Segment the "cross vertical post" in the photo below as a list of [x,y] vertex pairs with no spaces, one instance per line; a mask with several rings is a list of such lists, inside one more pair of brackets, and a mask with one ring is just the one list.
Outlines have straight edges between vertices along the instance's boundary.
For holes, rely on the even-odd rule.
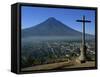
[[76,20],[77,22],[81,22],[82,24],[82,48],[81,52],[80,57],[79,57],[82,62],[85,62],[86,56],[86,51],[85,38],[85,23],[90,23],[91,21],[85,19],[85,15],[84,17],[83,15],[82,20]]

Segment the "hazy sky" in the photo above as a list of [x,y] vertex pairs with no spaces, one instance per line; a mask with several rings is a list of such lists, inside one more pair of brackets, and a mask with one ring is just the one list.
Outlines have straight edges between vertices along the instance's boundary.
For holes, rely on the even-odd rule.
[[82,19],[82,16],[85,15],[86,17],[86,19],[91,20],[91,23],[86,23],[86,27],[85,30],[86,28],[86,33],[93,34],[95,34],[95,11],[93,10],[81,10],[77,9],[79,10],[73,9],[65,9],[51,8],[37,7],[22,6],[21,11],[21,17],[22,25],[22,29],[28,28],[36,25],[44,21],[50,17],[53,17],[65,24],[70,27],[81,32],[82,30],[82,23],[78,22],[75,21],[78,19]]

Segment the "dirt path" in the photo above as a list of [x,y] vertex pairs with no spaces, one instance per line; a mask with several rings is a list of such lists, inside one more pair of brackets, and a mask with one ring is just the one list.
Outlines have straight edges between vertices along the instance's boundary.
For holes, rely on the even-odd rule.
[[22,71],[28,71],[31,70],[29,71],[34,70],[44,70],[55,69],[61,67],[72,65],[74,64],[71,62],[58,62],[60,63],[55,63],[49,64],[39,65],[31,67],[23,68]]
[[95,66],[95,62],[91,61],[93,62],[88,62],[80,64],[75,64],[71,61],[67,62],[62,62],[49,64],[39,65],[31,67],[29,67],[21,69],[21,71],[30,71],[34,70],[32,71],[39,70],[45,70],[56,69],[60,68],[61,69],[74,68],[87,67],[94,67]]

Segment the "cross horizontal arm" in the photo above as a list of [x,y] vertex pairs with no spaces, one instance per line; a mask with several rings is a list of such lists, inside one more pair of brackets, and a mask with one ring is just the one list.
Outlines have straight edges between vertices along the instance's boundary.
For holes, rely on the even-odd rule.
[[90,22],[92,21],[86,20],[75,20],[78,22]]

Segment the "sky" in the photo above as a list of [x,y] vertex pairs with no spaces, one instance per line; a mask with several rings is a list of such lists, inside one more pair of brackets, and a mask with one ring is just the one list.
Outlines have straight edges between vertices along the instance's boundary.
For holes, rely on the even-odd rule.
[[76,22],[76,20],[81,19],[82,19],[83,14],[86,18],[86,19],[91,21],[91,23],[86,23],[86,25],[85,29],[86,33],[95,35],[95,10],[89,10],[75,9],[71,9],[55,8],[50,8],[40,7],[26,6],[22,6],[21,9],[21,26],[22,24],[21,28],[23,29],[28,28],[34,26],[35,26],[40,23],[44,21],[50,17],[53,17],[65,24],[71,28],[76,30],[82,32],[82,23],[80,22]]

